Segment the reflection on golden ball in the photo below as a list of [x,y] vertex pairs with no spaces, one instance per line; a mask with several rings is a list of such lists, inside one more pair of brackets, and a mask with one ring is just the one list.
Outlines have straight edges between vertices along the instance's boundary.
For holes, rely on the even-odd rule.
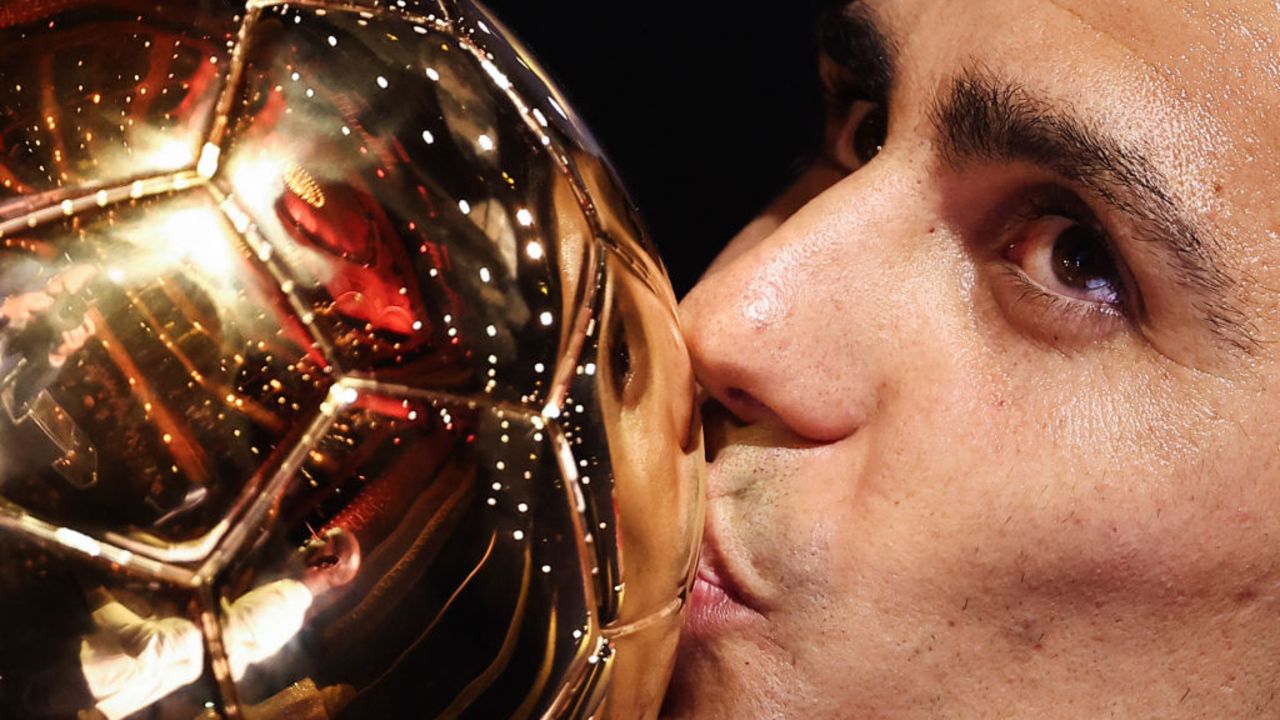
[[598,149],[535,65],[481,8],[463,1],[41,0],[0,4],[0,714],[17,718],[223,718],[638,717],[655,714],[670,667],[701,528],[700,436],[692,410],[693,382],[665,275]]

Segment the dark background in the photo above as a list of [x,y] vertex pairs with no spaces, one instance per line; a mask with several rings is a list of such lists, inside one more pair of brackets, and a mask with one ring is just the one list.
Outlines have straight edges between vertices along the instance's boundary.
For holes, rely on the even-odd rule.
[[627,2],[623,0],[486,0],[485,4],[529,48],[557,82],[603,146],[630,191],[664,257],[679,296],[686,292],[721,246],[788,183],[802,159],[816,148],[820,130],[820,97],[812,35],[817,0],[765,3],[695,0],[685,3]]

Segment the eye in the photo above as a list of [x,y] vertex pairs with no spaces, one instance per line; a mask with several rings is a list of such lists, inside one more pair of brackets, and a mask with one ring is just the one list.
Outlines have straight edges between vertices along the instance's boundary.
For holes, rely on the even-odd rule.
[[829,150],[833,159],[848,172],[854,172],[867,164],[879,154],[885,144],[888,128],[888,111],[885,103],[866,100],[853,100],[845,113],[832,116],[828,130]]
[[878,155],[883,148],[886,139],[888,123],[887,110],[883,104],[877,103],[858,103],[868,106],[863,109],[861,117],[856,119],[850,143],[855,156],[861,165],[865,165]]
[[1123,274],[1104,233],[1069,217],[1058,215],[1047,215],[1030,221],[1020,238],[1008,245],[1005,258],[1018,267],[1027,278],[1045,292],[1068,299],[1119,310],[1123,304]]
[[609,344],[611,357],[610,369],[614,390],[618,397],[623,397],[626,389],[631,382],[633,376],[632,355],[626,331],[625,322],[615,320],[610,336]]
[[991,286],[1007,318],[1024,333],[1059,348],[1079,348],[1126,334],[1143,337],[1149,322],[1138,276],[1132,272],[1115,238],[1086,201],[1070,188],[1054,184],[1032,186],[1013,195],[995,211],[992,250],[999,276]]

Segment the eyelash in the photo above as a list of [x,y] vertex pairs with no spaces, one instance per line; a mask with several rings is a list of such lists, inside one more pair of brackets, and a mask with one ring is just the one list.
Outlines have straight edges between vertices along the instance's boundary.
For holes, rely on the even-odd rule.
[[[1126,322],[1130,319],[1122,307],[1072,299],[1049,292],[1030,279],[1017,266],[1008,265],[1003,268],[1008,280],[1015,286],[1018,301],[1033,308],[1046,320],[1060,320],[1065,318],[1070,323],[1082,325],[1088,324]],[[1078,327],[1075,330],[1081,330],[1086,328]]]
[[[1066,323],[1066,332],[1077,337],[1095,337],[1110,334],[1120,323],[1134,325],[1139,321],[1141,302],[1130,273],[1111,236],[1079,197],[1066,188],[1052,185],[1035,188],[1019,197],[1014,211],[1006,213],[1007,221],[1005,232],[1001,233],[1000,269],[1013,290],[1015,303],[1021,308],[1026,308],[1037,315],[1034,319],[1040,327],[1061,328]],[[1095,302],[1068,297],[1051,292],[1029,277],[1009,255],[1016,244],[1029,241],[1022,235],[1032,223],[1047,217],[1061,217],[1089,230],[1103,245],[1118,274],[1115,303]]]

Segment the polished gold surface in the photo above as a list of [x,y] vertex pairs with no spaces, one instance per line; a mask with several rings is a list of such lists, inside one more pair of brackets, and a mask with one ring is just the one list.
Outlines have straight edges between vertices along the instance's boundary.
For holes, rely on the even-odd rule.
[[0,718],[158,718],[643,717],[655,714],[670,667],[701,528],[700,438],[690,369],[663,269],[598,148],[540,70],[480,6],[458,2],[234,2],[230,0],[0,0]]

